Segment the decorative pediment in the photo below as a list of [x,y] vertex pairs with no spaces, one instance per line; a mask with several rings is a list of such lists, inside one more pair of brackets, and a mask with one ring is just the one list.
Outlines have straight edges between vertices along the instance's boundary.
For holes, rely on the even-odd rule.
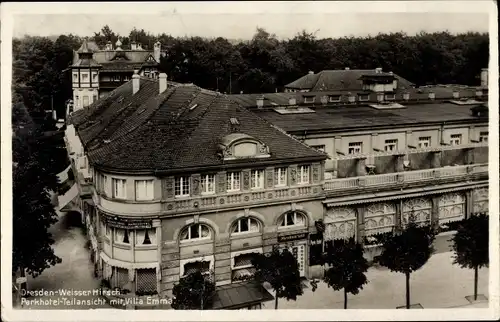
[[232,160],[248,158],[265,158],[270,157],[270,154],[268,146],[259,140],[249,135],[242,133],[232,133],[225,136],[221,141],[219,147],[223,156],[224,160]]

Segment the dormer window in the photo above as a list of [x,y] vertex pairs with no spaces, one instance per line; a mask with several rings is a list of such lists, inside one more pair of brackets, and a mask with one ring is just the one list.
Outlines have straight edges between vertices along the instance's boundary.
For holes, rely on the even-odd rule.
[[340,102],[341,100],[341,95],[330,95],[329,98],[329,102]]
[[224,160],[233,160],[245,158],[265,158],[270,157],[269,149],[264,143],[250,136],[243,133],[231,133],[222,139],[220,146]]

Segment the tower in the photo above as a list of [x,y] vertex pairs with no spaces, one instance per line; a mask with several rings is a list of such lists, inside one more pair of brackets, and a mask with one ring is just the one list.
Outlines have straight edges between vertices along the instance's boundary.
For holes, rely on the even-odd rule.
[[89,43],[86,38],[77,52],[78,60],[71,66],[72,72],[73,104],[73,111],[75,111],[87,107],[98,99],[99,95],[99,71],[101,67],[93,58],[93,51],[92,47],[96,47],[94,43]]
[[158,40],[154,45],[153,56],[157,63],[160,63],[161,49],[161,44]]

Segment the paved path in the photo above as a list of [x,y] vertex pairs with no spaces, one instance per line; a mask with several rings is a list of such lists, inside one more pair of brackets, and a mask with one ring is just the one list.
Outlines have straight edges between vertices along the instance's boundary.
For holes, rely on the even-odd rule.
[[[411,304],[419,303],[425,308],[471,307],[465,297],[473,294],[473,282],[474,274],[472,270],[464,269],[452,264],[452,252],[435,253],[426,265],[410,276]],[[368,283],[358,295],[348,295],[348,308],[355,309],[394,309],[405,304],[405,278],[403,274],[394,273],[384,268],[378,268],[372,267],[367,273]],[[328,288],[325,283],[319,282],[317,291],[313,293],[310,288],[304,289],[304,294],[295,301],[279,300],[278,308],[285,309],[343,309],[343,292]],[[488,296],[488,268],[479,270],[479,293]],[[274,303],[265,303],[265,309],[274,309]],[[487,303],[476,303],[473,307],[487,307]]]
[[[28,276],[28,290],[43,290],[47,291],[70,290],[80,290],[91,291],[99,289],[99,282],[93,275],[93,267],[89,257],[89,251],[85,248],[86,238],[82,233],[81,229],[77,227],[80,217],[72,216],[68,214],[57,212],[60,217],[59,221],[49,229],[52,234],[55,241],[53,247],[56,255],[62,259],[62,263],[56,265],[47,269],[39,276],[35,278]],[[60,294],[55,294],[51,296],[33,296],[27,298],[22,307],[24,309],[79,309],[102,308],[110,308],[110,306],[100,303],[98,296],[67,296]],[[35,300],[49,300],[62,302],[62,298],[66,298],[66,303],[53,304],[49,303],[40,303]],[[85,303],[83,302],[94,301],[94,303]],[[16,307],[19,307],[19,303],[16,303]],[[77,304],[77,300],[82,302]]]

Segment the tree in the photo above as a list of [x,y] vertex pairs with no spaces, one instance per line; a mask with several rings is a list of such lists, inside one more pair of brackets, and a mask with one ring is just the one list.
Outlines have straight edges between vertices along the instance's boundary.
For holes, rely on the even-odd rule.
[[215,283],[209,278],[206,275],[202,274],[200,270],[196,270],[185,277],[181,278],[177,284],[173,287],[173,297],[172,308],[179,310],[189,310],[206,309],[211,307],[214,294],[215,294]]
[[270,253],[265,255],[263,254],[257,254],[252,261],[253,266],[256,268],[255,278],[261,282],[268,282],[275,292],[275,309],[278,309],[278,298],[285,298],[288,300],[296,300],[297,296],[302,295],[303,293],[299,269],[299,265],[295,257],[286,249],[280,250],[276,248]]
[[348,293],[355,295],[362,289],[364,284],[368,283],[365,273],[368,269],[368,263],[363,254],[364,250],[362,245],[355,242],[353,237],[348,240],[335,240],[327,250],[325,261],[329,266],[325,273],[324,280],[328,286],[333,288],[336,291],[343,289],[344,291],[344,309],[347,309],[347,297]]
[[382,245],[382,253],[374,259],[375,261],[393,271],[405,274],[406,280],[406,308],[410,309],[410,274],[421,268],[429,259],[434,251],[433,244],[435,233],[430,225],[424,226],[418,226],[410,215],[410,221],[403,230],[385,239]]
[[55,255],[51,246],[54,242],[51,233],[46,230],[59,219],[51,203],[49,190],[55,190],[58,184],[56,175],[51,168],[51,161],[45,150],[41,148],[39,140],[42,134],[30,117],[25,107],[20,103],[15,103],[13,107],[13,179],[13,218],[13,246],[12,269],[14,273],[20,271],[22,278],[27,273],[35,277],[39,275],[47,268],[61,262],[60,258]]
[[452,246],[455,253],[454,260],[454,264],[458,264],[460,267],[465,268],[474,269],[474,300],[478,300],[477,299],[478,269],[489,265],[489,229],[488,216],[484,213],[474,215],[462,222],[459,226],[456,233],[452,238]]

